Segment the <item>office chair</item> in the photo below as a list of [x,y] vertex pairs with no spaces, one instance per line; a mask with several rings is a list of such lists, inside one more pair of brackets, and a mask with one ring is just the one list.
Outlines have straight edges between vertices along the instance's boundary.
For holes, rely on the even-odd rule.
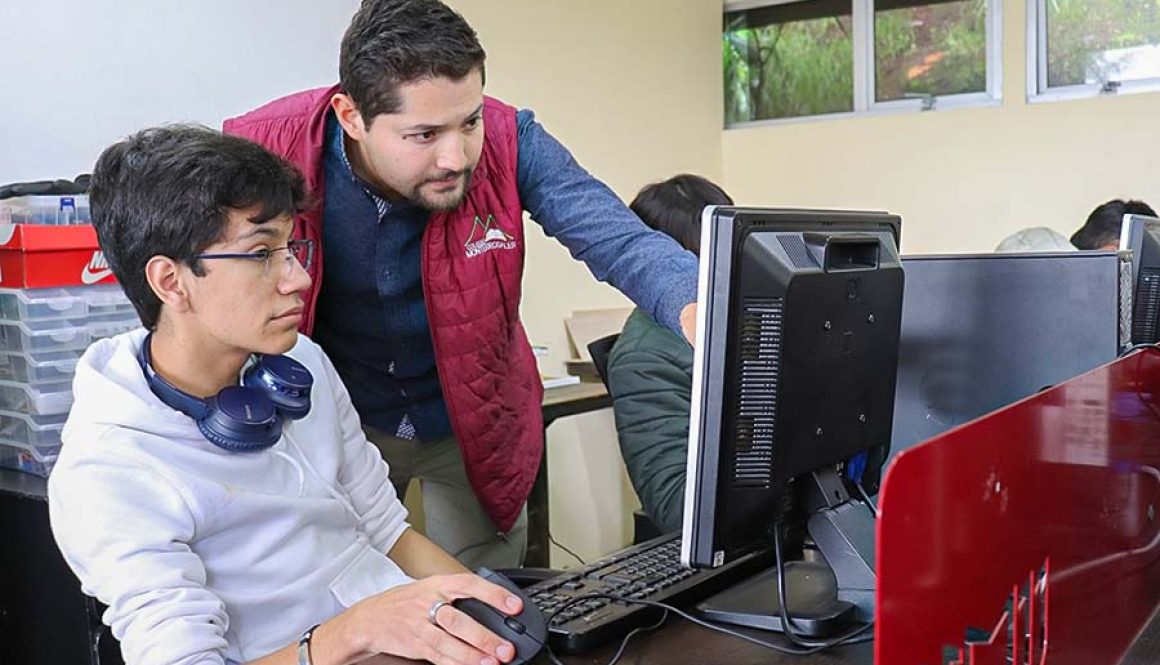
[[594,340],[587,346],[595,368],[603,383],[608,387],[608,380],[607,369],[608,359],[612,349],[619,336],[619,333]]
[[90,637],[89,646],[93,665],[124,665],[119,642],[112,634],[110,628],[103,623],[101,618],[107,607],[95,598],[85,595],[86,610],[89,620],[88,632]]

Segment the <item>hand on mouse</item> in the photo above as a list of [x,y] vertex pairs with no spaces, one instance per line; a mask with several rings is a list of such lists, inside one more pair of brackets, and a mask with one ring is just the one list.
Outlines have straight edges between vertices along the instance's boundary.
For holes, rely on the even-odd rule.
[[[503,640],[451,605],[451,601],[462,598],[475,598],[513,616],[522,610],[522,600],[508,591],[473,574],[461,574],[432,576],[392,589],[359,602],[345,613],[335,619],[343,624],[340,629],[357,642],[367,655],[382,653],[428,661],[437,665],[488,664],[506,663],[514,658],[516,651],[511,643]],[[446,601],[433,613],[435,624],[428,619],[432,609],[440,600]]]

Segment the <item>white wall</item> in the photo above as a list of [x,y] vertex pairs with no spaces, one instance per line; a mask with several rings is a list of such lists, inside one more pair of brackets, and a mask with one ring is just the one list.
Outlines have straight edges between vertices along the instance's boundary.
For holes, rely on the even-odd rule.
[[137,129],[165,122],[194,121],[218,128],[223,119],[293,90],[334,83],[337,79],[338,43],[359,0],[33,0],[0,0],[0,183],[47,178],[66,177],[89,171],[102,148]]

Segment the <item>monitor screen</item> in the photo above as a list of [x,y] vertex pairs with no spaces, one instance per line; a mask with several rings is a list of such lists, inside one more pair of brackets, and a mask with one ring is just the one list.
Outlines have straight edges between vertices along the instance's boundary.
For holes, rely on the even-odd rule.
[[[890,440],[904,277],[897,251],[900,218],[884,213],[718,207],[706,209],[702,226],[698,312],[682,554],[686,565],[715,566],[771,545],[771,530],[792,513],[803,511],[793,485],[798,478],[822,468],[839,468],[874,489]],[[845,466],[857,458],[857,468]]]

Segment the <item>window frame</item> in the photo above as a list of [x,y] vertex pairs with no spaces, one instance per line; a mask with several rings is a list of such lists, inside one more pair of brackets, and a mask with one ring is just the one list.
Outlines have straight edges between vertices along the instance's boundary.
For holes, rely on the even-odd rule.
[[1037,103],[1084,99],[1106,96],[1115,96],[1125,94],[1136,94],[1160,91],[1160,74],[1154,77],[1116,82],[1115,88],[1107,89],[1106,83],[1047,86],[1047,31],[1046,0],[1027,0],[1026,69],[1027,99],[1028,103]]
[[[932,96],[925,99],[921,98],[881,101],[876,101],[876,65],[874,47],[874,0],[851,0],[853,40],[853,111],[751,120],[724,124],[726,129],[790,124],[847,118],[945,110],[970,107],[998,106],[1002,98],[1002,14],[1001,0],[986,0],[986,89],[979,92]],[[768,6],[790,4],[810,0],[727,0],[723,6],[723,14]],[[1032,3],[1045,0],[1028,0]]]

